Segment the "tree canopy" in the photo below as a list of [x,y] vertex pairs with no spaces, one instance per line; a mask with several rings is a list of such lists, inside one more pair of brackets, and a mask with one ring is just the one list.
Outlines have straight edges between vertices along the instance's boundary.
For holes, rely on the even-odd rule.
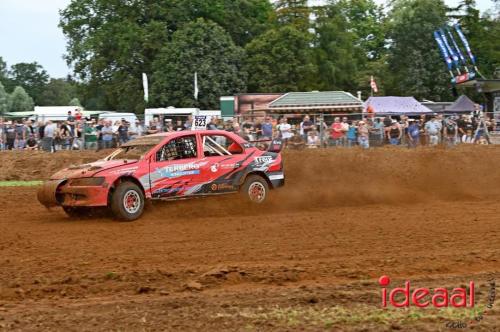
[[[456,7],[448,8],[442,0],[392,0],[384,7],[374,0],[325,0],[313,7],[308,0],[137,0],[129,1],[107,0],[72,0],[60,13],[60,26],[68,42],[65,59],[73,68],[74,78],[49,78],[44,68],[36,62],[8,64],[0,57],[0,80],[7,95],[12,94],[17,86],[22,87],[37,105],[64,105],[77,97],[85,108],[104,110],[124,110],[142,113],[145,107],[186,107],[217,108],[219,96],[241,92],[275,92],[327,90],[361,91],[365,97],[370,91],[369,78],[374,75],[381,94],[414,96],[420,99],[451,100],[450,78],[432,35],[435,29],[459,22],[476,56],[481,73],[488,78],[500,77],[500,50],[497,39],[500,34],[500,3],[487,12],[480,13],[474,0],[460,0]],[[143,100],[142,73],[148,74],[150,86],[149,103]],[[194,72],[198,72],[199,100],[194,100]]]
[[9,101],[9,111],[14,112],[26,112],[33,111],[34,105],[33,99],[30,97],[22,87],[18,86],[14,90],[10,96]]
[[[245,90],[246,73],[241,69],[244,53],[243,49],[235,45],[227,32],[217,24],[200,18],[184,26],[173,34],[172,41],[168,43],[161,50],[153,64],[152,87],[153,98],[152,104],[158,106],[198,107],[204,109],[218,109],[218,98],[223,95],[234,94]],[[199,98],[196,102],[194,95],[194,75],[196,71],[198,78]]]

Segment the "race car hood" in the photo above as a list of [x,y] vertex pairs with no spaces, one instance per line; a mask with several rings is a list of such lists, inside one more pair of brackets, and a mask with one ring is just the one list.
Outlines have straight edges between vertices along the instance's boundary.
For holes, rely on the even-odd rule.
[[95,162],[79,165],[69,167],[61,170],[54,174],[50,178],[51,180],[66,179],[74,178],[91,177],[95,175],[96,173],[118,167],[132,165],[138,162],[135,160],[112,160],[108,161],[100,160]]

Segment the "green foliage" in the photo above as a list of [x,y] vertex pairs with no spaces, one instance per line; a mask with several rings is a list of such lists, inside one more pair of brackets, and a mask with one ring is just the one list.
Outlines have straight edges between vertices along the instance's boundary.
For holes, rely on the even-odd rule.
[[12,65],[10,72],[11,81],[11,85],[16,87],[19,86],[23,87],[26,92],[34,99],[37,104],[40,104],[40,99],[43,92],[45,86],[49,80],[49,76],[42,66],[36,62],[31,63],[19,63]]
[[39,99],[39,106],[64,106],[69,105],[70,101],[75,94],[76,93],[75,88],[72,83],[64,79],[51,79],[49,83],[45,86],[43,91]]
[[[151,80],[152,104],[157,106],[198,107],[204,109],[218,109],[219,96],[242,92],[245,88],[246,75],[241,69],[244,51],[235,45],[228,34],[217,24],[203,19],[199,19],[188,24],[173,34],[171,42],[167,43],[158,55],[153,65],[153,73]],[[194,100],[194,72],[198,72],[199,101]]]
[[433,31],[438,27],[444,25],[447,20],[446,13],[446,6],[442,0],[396,0],[389,15],[389,25],[391,42],[390,47],[389,68],[392,73],[387,92],[392,95],[414,96],[418,99],[447,100],[451,98],[449,90],[449,77],[443,67],[443,63],[433,36]]
[[68,106],[71,106],[82,107],[82,106],[78,98],[74,98],[69,101]]
[[7,64],[0,55],[0,82],[1,82],[7,78],[8,72],[7,68]]
[[250,92],[282,92],[308,90],[308,81],[314,72],[314,66],[311,61],[311,51],[310,46],[311,38],[309,34],[302,32],[290,25],[273,29],[258,37],[248,44],[246,48],[247,56],[245,67],[248,74],[248,88]]
[[278,23],[282,25],[291,25],[295,28],[303,32],[308,32],[310,25],[310,18],[311,10],[309,6],[307,0],[275,0],[276,15]]
[[62,11],[60,25],[69,41],[67,51],[66,60],[73,65],[75,73],[86,82],[83,93],[86,97],[84,104],[90,104],[94,107],[142,112],[145,106],[143,99],[141,76],[143,72],[151,73],[153,64],[166,44],[170,42],[176,31],[198,18],[206,18],[220,24],[232,37],[236,44],[242,45],[265,30],[272,14],[272,7],[268,0],[170,0],[158,1],[142,0],[138,1],[94,0],[73,0],[67,8]]
[[314,53],[314,58],[316,66],[315,83],[315,89],[328,91],[335,90],[352,90],[355,86],[353,78],[357,73],[359,64],[362,57],[366,57],[362,49],[356,50],[356,44],[357,38],[356,34],[350,31],[346,17],[342,12],[342,7],[334,3],[325,7],[322,11],[318,12],[315,27],[316,35]]
[[2,114],[8,111],[8,109],[9,97],[4,88],[3,84],[0,81],[0,114]]
[[33,100],[26,92],[22,87],[18,86],[14,90],[10,96],[9,101],[9,112],[26,112],[33,111],[34,107],[34,104]]

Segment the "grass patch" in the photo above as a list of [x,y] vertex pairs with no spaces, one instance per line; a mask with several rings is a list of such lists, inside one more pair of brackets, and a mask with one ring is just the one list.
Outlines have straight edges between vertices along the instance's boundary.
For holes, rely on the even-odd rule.
[[322,329],[330,329],[334,324],[351,325],[367,324],[388,325],[395,323],[411,324],[420,321],[443,321],[473,319],[482,309],[465,309],[447,308],[442,310],[438,310],[433,308],[425,309],[418,308],[404,309],[383,309],[366,306],[357,306],[349,307],[335,306],[333,307],[316,308],[306,307],[283,307],[261,308],[252,309],[248,308],[235,312],[229,313],[218,313],[215,318],[222,318],[245,319],[248,321],[247,328],[251,323],[256,327],[262,324],[270,323],[275,326],[279,326],[287,328],[298,328],[306,326],[312,326]]
[[44,182],[42,181],[0,181],[0,187],[17,187],[34,186],[38,186],[42,184]]

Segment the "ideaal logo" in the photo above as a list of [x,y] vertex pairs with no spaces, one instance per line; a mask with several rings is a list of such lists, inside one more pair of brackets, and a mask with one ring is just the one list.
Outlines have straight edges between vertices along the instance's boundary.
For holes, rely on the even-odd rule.
[[[411,287],[410,281],[405,281],[404,287],[398,287],[394,288],[388,292],[387,287],[391,281],[389,277],[384,275],[379,278],[379,283],[382,287],[381,293],[382,299],[382,307],[386,308],[390,305],[397,308],[407,308],[413,305],[420,308],[431,306],[438,308],[448,307],[461,308],[475,308],[475,285],[474,281],[470,281],[468,287],[454,288],[449,292],[448,289],[439,287],[433,289],[421,287],[413,289]],[[469,321],[469,324],[476,322],[480,322],[489,309],[492,309],[496,294],[495,280],[491,278],[488,281],[490,287],[486,309]],[[466,322],[462,321],[450,321],[446,323],[446,327],[451,328],[465,328],[468,326]],[[398,297],[399,301],[395,299]]]

